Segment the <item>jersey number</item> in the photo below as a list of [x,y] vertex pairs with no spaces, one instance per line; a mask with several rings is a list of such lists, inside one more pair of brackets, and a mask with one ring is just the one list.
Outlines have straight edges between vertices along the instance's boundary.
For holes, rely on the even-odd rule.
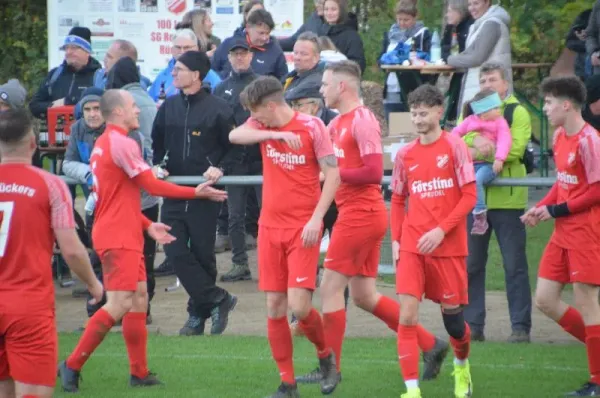
[[11,219],[13,214],[14,206],[14,202],[0,202],[0,258],[4,256],[6,250],[10,228]]

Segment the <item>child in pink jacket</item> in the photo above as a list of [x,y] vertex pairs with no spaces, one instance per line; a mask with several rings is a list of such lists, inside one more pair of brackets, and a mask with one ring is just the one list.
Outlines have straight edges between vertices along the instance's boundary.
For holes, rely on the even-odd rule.
[[496,149],[493,163],[476,160],[475,165],[477,192],[477,201],[473,211],[474,219],[471,234],[476,235],[484,235],[488,229],[487,214],[487,207],[485,201],[485,186],[495,178],[501,171],[512,144],[512,139],[510,128],[501,111],[502,101],[496,92],[489,90],[484,90],[475,95],[473,99],[466,104],[463,114],[465,118],[451,133],[463,137],[469,133],[475,132],[493,142]]

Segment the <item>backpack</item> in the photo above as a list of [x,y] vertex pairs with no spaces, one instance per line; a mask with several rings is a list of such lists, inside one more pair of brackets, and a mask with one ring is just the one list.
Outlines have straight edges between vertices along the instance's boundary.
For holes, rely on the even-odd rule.
[[62,64],[55,68],[50,78],[47,83],[48,91],[50,97],[52,97],[52,87],[54,84],[58,79],[62,73],[64,69],[64,65]]
[[[535,161],[533,148],[528,144],[525,149],[523,156],[520,160],[524,165],[526,169],[526,173],[528,174],[532,173],[535,169]],[[512,125],[514,110],[515,112],[516,107],[520,105],[519,103],[510,103],[505,105],[503,113],[503,117],[504,117],[510,127]]]

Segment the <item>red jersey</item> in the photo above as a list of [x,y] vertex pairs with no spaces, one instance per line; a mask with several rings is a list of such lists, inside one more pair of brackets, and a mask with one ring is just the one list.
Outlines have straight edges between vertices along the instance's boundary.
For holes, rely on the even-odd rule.
[[[364,166],[362,157],[367,155],[383,153],[381,141],[380,126],[373,113],[366,106],[359,106],[350,112],[338,116],[331,121],[328,127],[333,143],[334,152],[338,161],[338,168],[343,169],[360,168]],[[336,193],[335,200],[338,207],[350,206],[360,208],[377,204],[384,205],[380,184],[351,184],[342,182]]]
[[94,184],[94,191],[98,196],[96,205],[92,236],[93,243],[96,250],[118,249],[128,249],[142,252],[144,243],[142,223],[140,188],[131,180],[141,173],[151,168],[142,158],[139,147],[135,141],[127,136],[127,132],[122,128],[112,125],[107,125],[104,133],[99,137],[94,146],[90,161]]
[[[320,198],[321,190],[319,179],[320,168],[318,160],[326,156],[330,156],[334,154],[332,145],[325,126],[322,121],[318,118],[296,112],[288,124],[277,129],[277,131],[292,132],[300,136],[303,146],[298,150],[293,150],[285,142],[277,140],[267,140],[260,144],[263,163],[263,191],[262,204],[259,224],[267,227],[278,228],[295,228],[302,227],[309,221]],[[254,119],[250,118],[247,123],[251,128],[267,130],[274,130],[264,126]]]
[[[590,185],[600,181],[600,137],[595,129],[586,123],[580,132],[569,137],[562,127],[555,132],[553,150],[556,167],[557,203],[567,202],[581,195],[587,191]],[[561,248],[587,250],[600,248],[600,205],[595,205],[588,210],[564,217],[560,217],[555,220],[555,230],[550,240]]]
[[75,229],[75,223],[71,196],[65,183],[59,177],[29,165],[21,164],[1,164],[0,169],[0,314],[25,314],[54,313],[55,300],[51,266],[54,242],[54,229]]
[[[462,196],[461,187],[475,181],[474,167],[466,144],[458,137],[443,131],[439,139],[432,144],[424,145],[417,139],[401,148],[396,155],[391,184],[392,191],[396,194],[409,197],[408,211],[402,227],[401,250],[420,254],[417,248],[418,241],[426,233],[439,226],[457,205]],[[466,218],[448,233],[438,248],[431,253],[432,257],[468,256],[466,217]]]

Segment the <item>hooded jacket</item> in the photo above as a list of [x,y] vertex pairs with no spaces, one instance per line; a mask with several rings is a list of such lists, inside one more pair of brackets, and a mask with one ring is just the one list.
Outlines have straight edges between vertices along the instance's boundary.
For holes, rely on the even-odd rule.
[[[263,76],[273,76],[280,80],[288,73],[288,68],[285,56],[276,38],[271,36],[269,42],[262,47],[257,47],[250,44],[250,49],[253,53],[253,58],[251,64],[252,70],[257,74]],[[212,64],[212,68],[224,79],[228,77],[232,69],[228,59],[228,53],[233,42],[241,37],[247,40],[246,30],[238,30],[235,31],[234,35],[224,40],[219,46],[213,55]]]
[[93,129],[88,126],[83,118],[77,121],[71,126],[69,142],[66,151],[62,168],[65,175],[78,181],[78,183],[91,185],[91,171],[89,163],[92,150],[97,139],[103,132],[105,128],[104,124],[97,129]]
[[325,63],[318,62],[311,70],[300,72],[296,70],[291,71],[283,80],[284,89],[286,93],[291,92],[301,84],[306,81],[308,81],[319,86],[320,86],[325,66]]
[[[51,105],[53,101],[63,98],[65,99],[65,105],[75,105],[79,100],[83,91],[87,88],[93,85],[94,72],[101,67],[100,63],[92,57],[90,57],[87,65],[77,71],[64,61],[61,65],[51,70],[50,71],[29,104],[29,109],[35,117],[42,118],[46,118],[47,110]],[[57,69],[59,69],[59,74],[55,80],[52,77]]]
[[358,32],[358,24],[356,16],[350,12],[346,21],[340,24],[332,25],[327,24],[323,27],[326,36],[330,38],[338,50],[345,55],[350,60],[357,62],[363,73],[366,67],[366,62],[363,44],[362,40]]

